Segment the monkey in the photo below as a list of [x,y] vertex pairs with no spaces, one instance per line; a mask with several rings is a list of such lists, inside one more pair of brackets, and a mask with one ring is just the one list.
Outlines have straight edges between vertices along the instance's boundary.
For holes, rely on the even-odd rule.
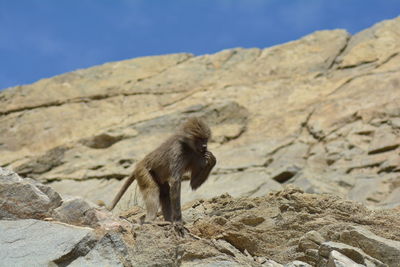
[[109,209],[112,210],[131,184],[136,179],[145,204],[146,211],[145,222],[150,222],[154,221],[160,206],[165,221],[174,222],[182,222],[180,192],[181,194],[181,184],[182,178],[185,173],[190,173],[190,185],[193,191],[198,189],[207,179],[211,171],[216,164],[216,158],[207,148],[207,144],[211,136],[211,130],[203,120],[198,117],[193,117],[188,119],[180,126],[175,134],[170,137],[157,148],[144,157],[136,166],[134,170],[115,197]]

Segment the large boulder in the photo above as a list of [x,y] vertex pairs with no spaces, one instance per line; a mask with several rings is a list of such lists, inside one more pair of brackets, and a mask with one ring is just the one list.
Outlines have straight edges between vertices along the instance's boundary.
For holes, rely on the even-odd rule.
[[28,178],[24,179],[15,173],[9,170],[0,167],[0,219],[21,219],[28,218],[43,219],[51,216],[53,210],[61,205],[62,200],[59,194],[50,187],[37,182],[34,180]]
[[50,266],[53,264],[59,264],[64,266],[74,259],[87,253],[95,244],[95,240],[92,229],[73,226],[30,219],[24,220],[0,220],[0,250],[1,266]]

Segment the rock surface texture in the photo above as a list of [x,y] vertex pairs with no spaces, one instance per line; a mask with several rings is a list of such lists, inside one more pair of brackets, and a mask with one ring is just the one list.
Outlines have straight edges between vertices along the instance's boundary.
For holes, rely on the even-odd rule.
[[[235,198],[226,194],[207,200],[198,200],[184,206],[183,215],[186,223],[183,236],[170,223],[140,224],[144,211],[137,206],[124,212],[117,218],[104,209],[88,203],[81,199],[62,199],[60,207],[49,209],[50,216],[42,220],[26,218],[26,212],[16,210],[14,218],[0,217],[0,266],[24,266],[28,265],[43,266],[267,266],[271,267],[294,266],[385,266],[396,267],[400,261],[400,210],[372,210],[359,203],[342,199],[328,194],[309,194],[293,186],[287,186],[282,190],[261,197],[251,198],[247,197]],[[0,168],[0,188],[7,184],[2,177],[12,175],[27,183],[33,181],[27,178],[23,179]],[[11,199],[8,203],[21,204],[30,200]],[[3,209],[5,197],[0,195],[0,209]],[[37,211],[42,212],[42,207],[36,206]]]
[[[41,234],[30,236],[21,231],[21,237],[14,242],[5,235],[0,235],[1,251],[12,251],[14,245],[37,256],[37,264],[52,264],[78,266],[144,266],[148,265],[173,266],[280,266],[285,263],[289,266],[398,266],[400,252],[398,227],[400,199],[400,17],[375,25],[353,36],[343,30],[319,31],[292,42],[264,49],[230,49],[211,55],[198,56],[179,54],[139,58],[106,64],[41,80],[33,84],[10,88],[0,92],[0,174],[0,227],[12,237],[14,228],[35,229],[44,228],[48,231],[76,232],[76,239],[64,240],[65,236],[54,236],[55,250],[42,257],[42,252],[24,246],[36,243]],[[182,186],[182,201],[186,206],[184,218],[191,233],[182,238],[174,232],[172,226],[137,225],[141,202],[137,187],[134,183],[116,208],[114,216],[93,204],[99,201],[109,204],[137,162],[169,136],[184,119],[191,116],[202,116],[214,132],[209,146],[219,161],[207,182],[195,192],[191,191],[186,180]],[[24,264],[24,255],[15,255]],[[121,211],[125,219],[117,218]]]

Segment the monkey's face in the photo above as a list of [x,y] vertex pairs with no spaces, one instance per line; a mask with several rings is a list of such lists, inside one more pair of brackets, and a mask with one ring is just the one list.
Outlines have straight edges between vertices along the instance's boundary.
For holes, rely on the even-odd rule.
[[204,138],[196,138],[196,149],[198,152],[199,153],[203,154],[207,151],[207,147],[208,139]]
[[204,138],[192,137],[186,139],[185,142],[195,153],[200,154],[204,154],[207,150],[207,145],[208,139]]

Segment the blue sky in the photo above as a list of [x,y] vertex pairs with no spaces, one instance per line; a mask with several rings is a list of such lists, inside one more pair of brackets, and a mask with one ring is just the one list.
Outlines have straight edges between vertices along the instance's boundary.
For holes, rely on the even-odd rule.
[[256,47],[263,48],[297,39],[316,30],[343,28],[351,33],[355,33],[385,19],[390,19],[400,15],[400,0],[216,0],[0,0],[0,89],[32,82],[59,74],[108,62],[144,56],[184,52],[188,52],[198,55],[217,52],[224,49],[236,47]]

